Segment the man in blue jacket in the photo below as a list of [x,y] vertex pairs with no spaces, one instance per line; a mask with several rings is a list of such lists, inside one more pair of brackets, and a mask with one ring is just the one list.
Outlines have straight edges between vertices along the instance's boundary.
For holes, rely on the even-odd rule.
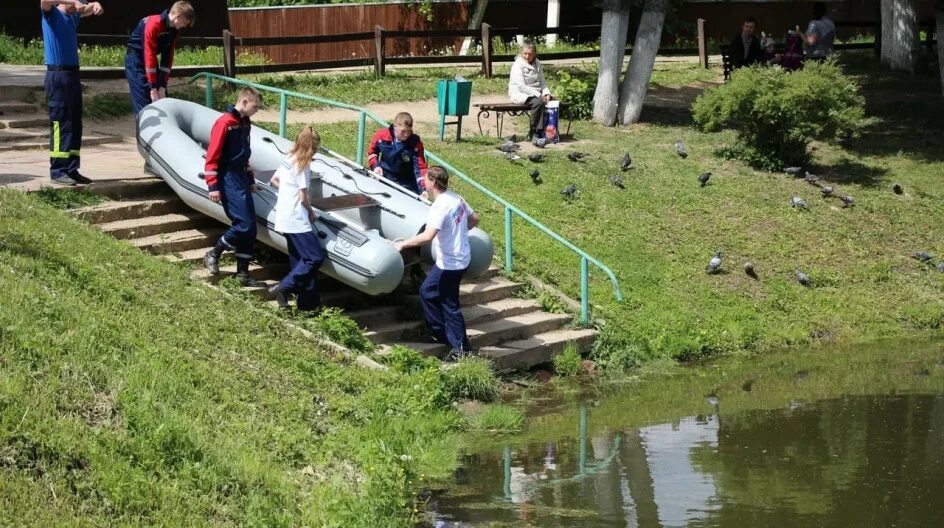
[[72,186],[92,183],[90,179],[79,173],[82,132],[82,118],[83,106],[79,67],[77,28],[81,17],[102,14],[103,10],[99,3],[85,0],[40,0],[45,63],[47,68],[45,76],[45,89],[50,120],[50,176],[53,184]]
[[424,192],[424,179],[427,168],[423,144],[419,136],[413,133],[413,119],[409,113],[401,112],[396,116],[392,125],[387,128],[379,129],[372,138],[368,150],[368,166],[373,172],[395,182],[417,194]]

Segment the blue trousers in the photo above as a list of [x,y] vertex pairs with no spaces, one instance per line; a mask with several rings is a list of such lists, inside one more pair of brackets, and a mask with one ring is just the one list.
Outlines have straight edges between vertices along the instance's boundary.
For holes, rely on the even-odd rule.
[[51,71],[46,71],[45,82],[50,123],[50,140],[49,144],[50,174],[53,178],[76,173],[80,166],[80,152],[82,137],[82,117],[83,109],[82,90],[78,71]]
[[312,231],[302,233],[284,233],[288,245],[290,272],[280,281],[280,285],[287,291],[296,294],[298,310],[313,310],[320,306],[320,297],[317,286],[317,273],[325,258],[325,254],[317,236]]
[[221,195],[221,203],[227,216],[232,222],[232,226],[222,235],[222,241],[227,248],[233,250],[237,259],[251,259],[253,255],[253,248],[256,237],[256,213],[248,175],[243,171],[235,171],[227,170],[223,171]]
[[134,117],[137,116],[144,107],[151,103],[150,92],[150,87],[147,80],[143,58],[137,54],[128,52],[125,58],[125,66],[126,78],[128,82]]
[[443,270],[434,265],[422,284],[419,291],[423,312],[428,326],[433,336],[441,342],[447,343],[454,349],[471,350],[470,344],[466,332],[465,320],[461,311],[459,299],[459,288],[461,280],[467,270]]

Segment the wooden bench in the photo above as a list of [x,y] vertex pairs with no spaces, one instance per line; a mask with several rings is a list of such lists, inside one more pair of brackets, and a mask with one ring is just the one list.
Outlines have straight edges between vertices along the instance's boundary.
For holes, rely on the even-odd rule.
[[[526,104],[518,104],[507,102],[500,103],[484,103],[474,104],[473,106],[479,109],[477,115],[477,121],[480,134],[484,134],[481,122],[482,118],[488,119],[494,111],[495,113],[497,136],[502,138],[503,121],[506,114],[514,117],[529,113],[530,107]],[[569,134],[572,119],[564,116],[565,105],[561,102],[559,116],[567,120],[567,128],[565,134]]]

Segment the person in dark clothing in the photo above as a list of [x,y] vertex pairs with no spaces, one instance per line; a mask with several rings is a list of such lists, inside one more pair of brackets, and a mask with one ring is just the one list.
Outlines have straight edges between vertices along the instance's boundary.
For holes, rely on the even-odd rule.
[[761,62],[763,58],[763,52],[759,38],[755,35],[756,29],[756,21],[752,18],[747,18],[742,24],[741,30],[732,40],[730,44],[730,52],[732,64],[734,69],[755,64]]
[[251,117],[257,111],[261,101],[260,92],[248,87],[240,91],[235,105],[231,105],[217,120],[212,127],[205,163],[204,178],[208,188],[208,197],[212,202],[221,203],[227,216],[232,222],[232,226],[220,238],[214,247],[204,255],[204,264],[211,274],[219,274],[219,258],[226,249],[234,251],[237,264],[236,278],[245,286],[254,286],[260,284],[249,276],[249,266],[256,237],[256,217],[253,194],[257,190],[254,175],[249,166],[251,151],[250,145]]
[[424,178],[427,168],[423,143],[419,136],[413,133],[413,119],[409,113],[401,112],[394,118],[394,123],[387,128],[383,128],[376,131],[371,140],[368,150],[368,165],[371,171],[390,180],[419,195],[425,190]]
[[143,107],[166,96],[166,91],[171,71],[177,37],[180,30],[193,25],[195,13],[191,3],[184,1],[179,1],[174,3],[170,9],[144,18],[139,22],[129,38],[125,60],[125,66],[134,115],[138,114]]
[[79,173],[83,110],[82,89],[80,80],[77,29],[81,17],[103,14],[102,6],[97,2],[89,3],[85,0],[40,0],[45,65],[47,69],[44,84],[48,107],[50,124],[50,136],[49,149],[51,182],[55,184],[69,186],[92,183],[90,179]]

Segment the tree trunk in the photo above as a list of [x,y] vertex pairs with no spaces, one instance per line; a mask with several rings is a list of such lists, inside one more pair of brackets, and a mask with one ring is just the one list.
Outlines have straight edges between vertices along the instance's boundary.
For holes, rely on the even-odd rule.
[[[472,0],[473,4],[472,14],[469,19],[468,29],[473,30],[479,29],[484,19],[484,16],[489,0]],[[468,55],[472,43],[473,37],[465,37],[465,38],[459,52],[460,56]]]
[[881,46],[881,62],[893,70],[913,72],[920,44],[919,39],[918,12],[918,0],[881,0],[881,23],[882,27]]
[[619,79],[621,73],[627,35],[630,5],[628,0],[604,0],[602,5],[603,9],[601,35],[601,52],[598,79],[593,101],[593,121],[606,126],[612,126],[616,124],[619,96]]
[[619,101],[619,123],[625,125],[638,122],[640,117],[643,105],[653,69],[655,60],[660,44],[662,30],[669,5],[669,0],[646,0],[643,9],[627,72],[622,85]]
[[944,0],[939,0],[937,4],[936,21],[936,42],[938,58],[939,70],[942,88],[942,94],[944,94]]

